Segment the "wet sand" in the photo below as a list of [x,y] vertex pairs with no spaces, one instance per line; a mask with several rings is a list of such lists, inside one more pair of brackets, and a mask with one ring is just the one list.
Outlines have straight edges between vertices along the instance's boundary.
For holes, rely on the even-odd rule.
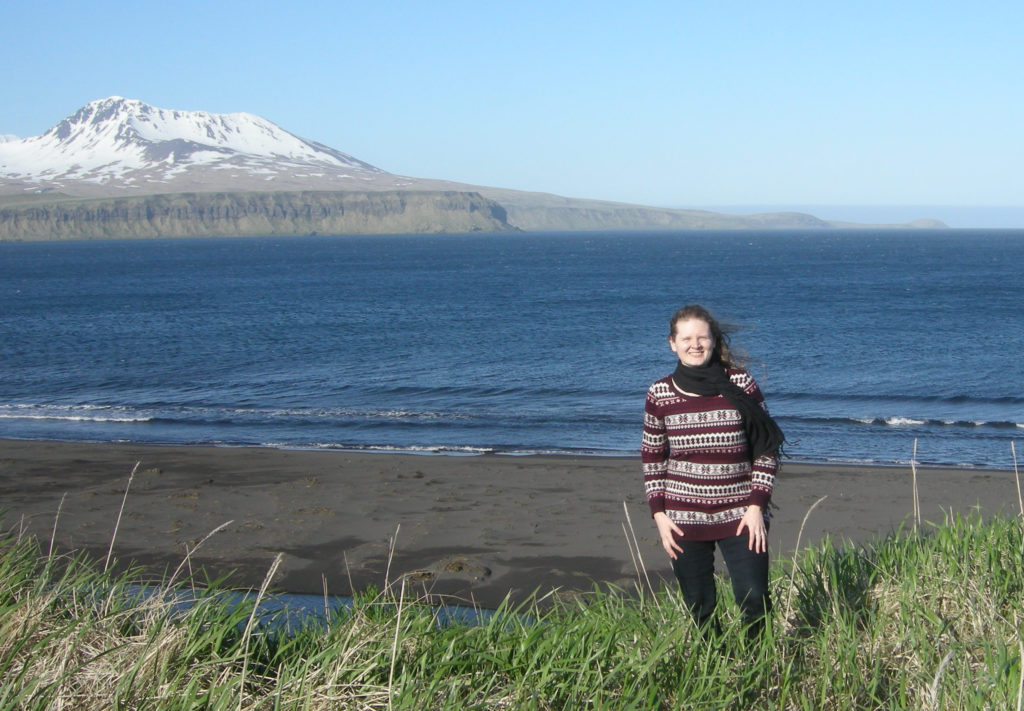
[[[519,601],[534,591],[568,594],[608,582],[632,590],[638,577],[624,529],[630,519],[649,576],[667,580],[671,574],[643,497],[638,458],[547,456],[435,456],[265,449],[40,442],[0,440],[0,506],[3,529],[38,536],[45,550],[86,551],[102,562],[111,546],[118,565],[140,564],[158,579],[185,561],[198,581],[226,576],[230,586],[258,588],[277,554],[285,554],[271,587],[286,592],[346,595],[370,585],[402,584],[442,600],[494,606],[507,596]],[[800,540],[801,549],[828,536],[837,542],[865,543],[894,531],[913,514],[911,468],[786,463],[776,482],[771,539],[773,554],[791,556],[807,511],[821,496],[828,496],[810,512]],[[1015,473],[987,470],[918,469],[917,477],[923,521],[941,522],[949,511],[1019,512]],[[115,538],[113,533],[123,501],[125,506]],[[209,532],[225,526],[195,549]]]

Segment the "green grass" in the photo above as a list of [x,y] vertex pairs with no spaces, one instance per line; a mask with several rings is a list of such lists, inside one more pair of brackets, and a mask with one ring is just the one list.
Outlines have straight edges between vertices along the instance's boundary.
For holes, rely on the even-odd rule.
[[403,597],[400,589],[363,592],[349,610],[337,614],[327,630],[311,627],[286,636],[248,625],[253,603],[232,606],[210,594],[186,611],[176,611],[169,597],[136,597],[132,573],[110,574],[85,559],[50,556],[34,541],[9,535],[0,542],[0,708],[35,709],[895,709],[1019,709],[1021,702],[1021,667],[1024,656],[1024,523],[1021,518],[968,516],[888,537],[860,549],[821,543],[773,567],[774,626],[762,643],[746,642],[727,584],[721,586],[724,636],[707,644],[695,633],[676,593],[596,592],[569,600],[553,598],[504,609],[477,626],[438,626],[435,610]]

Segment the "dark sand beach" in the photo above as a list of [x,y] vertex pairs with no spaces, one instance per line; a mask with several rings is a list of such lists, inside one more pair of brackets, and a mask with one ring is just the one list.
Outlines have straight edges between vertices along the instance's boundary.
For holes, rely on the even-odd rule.
[[[159,576],[174,570],[207,534],[230,521],[189,556],[191,571],[200,580],[228,575],[231,586],[258,588],[278,552],[284,557],[271,585],[277,591],[344,595],[371,585],[400,582],[447,600],[494,606],[509,594],[516,601],[536,590],[569,593],[609,582],[632,590],[637,575],[624,530],[628,512],[649,574],[664,579],[670,575],[667,559],[659,547],[642,492],[639,459],[555,456],[434,456],[264,449],[67,443],[0,440],[0,501],[4,529],[38,536],[45,551],[52,541],[58,551],[85,550],[103,562],[111,543],[119,567],[136,562]],[[913,514],[911,468],[898,468],[786,463],[776,482],[771,540],[774,555],[792,556],[805,515],[816,500],[827,496],[809,515],[800,540],[801,548],[830,535],[835,541],[866,542],[895,530]],[[1013,471],[917,469],[923,521],[941,522],[948,511],[1018,512],[1018,491]],[[113,533],[123,500],[124,510],[115,539]],[[125,488],[138,465],[125,500]]]

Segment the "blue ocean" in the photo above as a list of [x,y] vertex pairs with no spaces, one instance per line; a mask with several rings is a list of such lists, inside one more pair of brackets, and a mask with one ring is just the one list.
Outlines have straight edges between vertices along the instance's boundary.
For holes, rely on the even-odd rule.
[[732,344],[743,352],[786,436],[791,460],[905,465],[914,455],[920,464],[1012,469],[1011,442],[1024,433],[1024,230],[854,230],[845,231],[686,232],[314,237],[0,244],[0,437],[41,440],[237,445],[451,454],[638,454],[645,388],[675,367],[667,342],[669,315],[682,304],[702,302],[732,328]]

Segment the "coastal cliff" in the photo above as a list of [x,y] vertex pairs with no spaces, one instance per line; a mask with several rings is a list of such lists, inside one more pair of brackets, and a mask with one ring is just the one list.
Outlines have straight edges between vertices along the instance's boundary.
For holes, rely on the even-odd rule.
[[504,207],[474,192],[392,191],[298,191],[294,192],[187,193],[95,199],[78,199],[56,196],[50,199],[39,196],[23,201],[7,200],[0,208],[0,241],[25,241],[134,238],[281,236],[321,234],[357,234],[497,232],[513,230]]

